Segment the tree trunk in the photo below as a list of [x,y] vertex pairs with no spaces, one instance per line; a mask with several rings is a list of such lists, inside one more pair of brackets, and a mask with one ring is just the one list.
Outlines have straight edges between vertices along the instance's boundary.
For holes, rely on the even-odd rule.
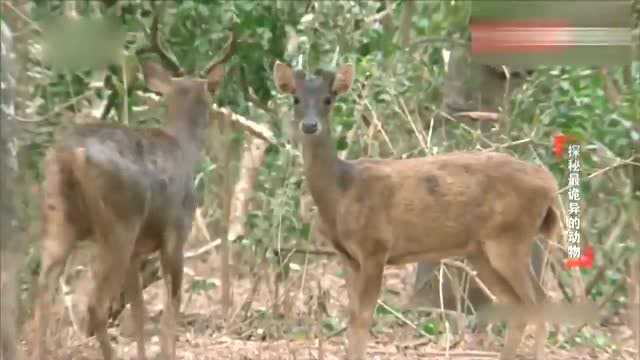
[[1,271],[0,324],[0,360],[13,360],[17,358],[17,325],[18,299],[17,272],[21,250],[17,220],[18,220],[15,201],[14,192],[11,185],[16,183],[17,168],[16,155],[16,132],[14,103],[15,99],[15,58],[11,31],[3,20],[0,24],[1,28],[1,79],[2,85],[0,115],[0,200],[1,204],[0,217],[0,258]]

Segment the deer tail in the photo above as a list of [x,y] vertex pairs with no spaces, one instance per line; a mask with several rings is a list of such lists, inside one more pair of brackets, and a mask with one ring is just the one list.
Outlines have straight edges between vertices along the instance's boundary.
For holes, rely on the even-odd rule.
[[73,149],[72,154],[73,158],[71,164],[72,169],[74,173],[78,179],[82,179],[86,176],[86,172],[87,156],[86,148],[82,147],[77,148]]
[[[86,204],[98,204],[99,196],[95,187],[95,184],[92,184],[90,173],[91,159],[85,147],[79,147],[72,150],[71,157],[71,169],[78,183]],[[99,214],[94,214],[92,215],[90,210],[94,210],[90,206],[88,215],[94,220],[93,217]]]

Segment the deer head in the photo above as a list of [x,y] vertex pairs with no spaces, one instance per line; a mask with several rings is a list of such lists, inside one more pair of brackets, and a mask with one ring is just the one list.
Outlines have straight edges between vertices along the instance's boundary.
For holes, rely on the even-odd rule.
[[279,91],[293,96],[294,108],[294,124],[301,134],[306,137],[324,134],[330,135],[330,116],[336,97],[345,93],[350,90],[354,77],[354,68],[352,64],[344,64],[335,72],[319,70],[312,76],[307,76],[303,71],[293,71],[289,65],[277,61],[274,66],[273,75],[276,86]]
[[191,75],[185,75],[185,71],[181,67],[163,48],[160,42],[159,33],[159,19],[164,9],[164,5],[161,5],[155,15],[151,28],[151,45],[139,51],[138,55],[149,52],[157,54],[164,66],[152,61],[144,62],[142,66],[144,78],[148,88],[153,91],[162,94],[165,98],[168,108],[168,127],[176,131],[178,135],[186,135],[188,140],[196,139],[200,143],[204,134],[210,123],[209,110],[213,97],[222,83],[225,72],[225,65],[235,50],[235,37],[232,31],[226,50],[220,59],[209,64],[204,71],[204,79]]
[[204,139],[200,139],[210,124],[210,118],[208,114],[213,97],[222,81],[225,72],[223,63],[210,68],[206,75],[206,80],[189,76],[181,77],[173,77],[171,72],[154,62],[143,63],[143,71],[146,84],[150,90],[160,93],[165,97],[168,108],[168,121],[167,126],[173,129],[180,135],[185,135],[190,138],[196,137],[199,143]]

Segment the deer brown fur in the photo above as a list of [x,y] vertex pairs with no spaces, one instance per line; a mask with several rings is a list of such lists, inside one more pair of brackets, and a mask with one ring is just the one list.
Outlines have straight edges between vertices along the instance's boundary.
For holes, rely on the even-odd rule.
[[[449,268],[447,274],[442,280],[442,304],[444,309],[454,311],[458,310],[458,300],[460,299],[461,310],[467,314],[471,314],[491,303],[491,299],[478,284],[473,281],[469,282],[467,287],[461,282],[459,277],[460,273],[459,269]],[[411,304],[426,306],[436,308],[440,308],[441,304],[440,289],[440,280],[438,276],[439,263],[421,262],[417,266],[414,284],[414,293],[411,299]],[[532,247],[531,265],[534,276],[538,282],[542,279],[542,272],[546,250],[546,246],[543,241],[536,241]]]
[[[350,309],[347,353],[350,360],[364,360],[369,329],[380,290],[384,267],[421,261],[434,261],[453,256],[464,256],[471,262],[479,277],[500,300],[507,303],[533,306],[544,298],[544,292],[530,272],[529,261],[533,242],[538,232],[549,238],[559,232],[559,219],[555,209],[557,182],[547,169],[496,152],[453,153],[422,158],[399,160],[365,159],[346,161],[338,158],[330,130],[330,115],[336,97],[349,91],[354,77],[354,67],[348,64],[333,72],[320,71],[313,77],[277,61],[273,69],[276,88],[294,97],[294,123],[303,148],[303,159],[305,176],[328,238],[343,257],[349,273],[347,281]],[[527,323],[522,317],[511,317],[501,359],[513,359]],[[536,357],[542,359],[547,326],[540,320],[536,334]]]
[[177,78],[157,64],[148,62],[143,65],[144,77],[149,88],[164,95],[167,105],[167,119],[164,128],[133,128],[116,125],[87,125],[74,127],[64,132],[48,152],[44,164],[44,231],[41,250],[42,266],[38,282],[39,290],[36,307],[36,325],[35,358],[41,360],[46,358],[45,341],[48,324],[50,296],[74,245],[83,240],[93,241],[97,248],[96,262],[92,266],[92,277],[83,329],[89,335],[95,334],[105,360],[112,360],[114,356],[107,333],[108,308],[112,299],[124,287],[131,304],[137,344],[138,359],[146,359],[144,340],[144,307],[139,275],[140,262],[150,253],[159,252],[166,293],[161,324],[161,355],[168,359],[176,359],[176,322],[180,307],[183,270],[183,246],[190,232],[196,202],[193,186],[194,173],[210,120],[209,111],[212,97],[224,76],[223,61],[209,66],[206,79],[190,77]]

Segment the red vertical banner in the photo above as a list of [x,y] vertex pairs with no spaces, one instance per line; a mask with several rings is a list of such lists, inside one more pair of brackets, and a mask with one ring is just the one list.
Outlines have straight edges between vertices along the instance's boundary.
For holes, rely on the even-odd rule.
[[564,148],[567,140],[567,136],[563,134],[558,134],[554,136],[553,149],[553,151],[555,155],[558,160],[562,159],[564,151]]

